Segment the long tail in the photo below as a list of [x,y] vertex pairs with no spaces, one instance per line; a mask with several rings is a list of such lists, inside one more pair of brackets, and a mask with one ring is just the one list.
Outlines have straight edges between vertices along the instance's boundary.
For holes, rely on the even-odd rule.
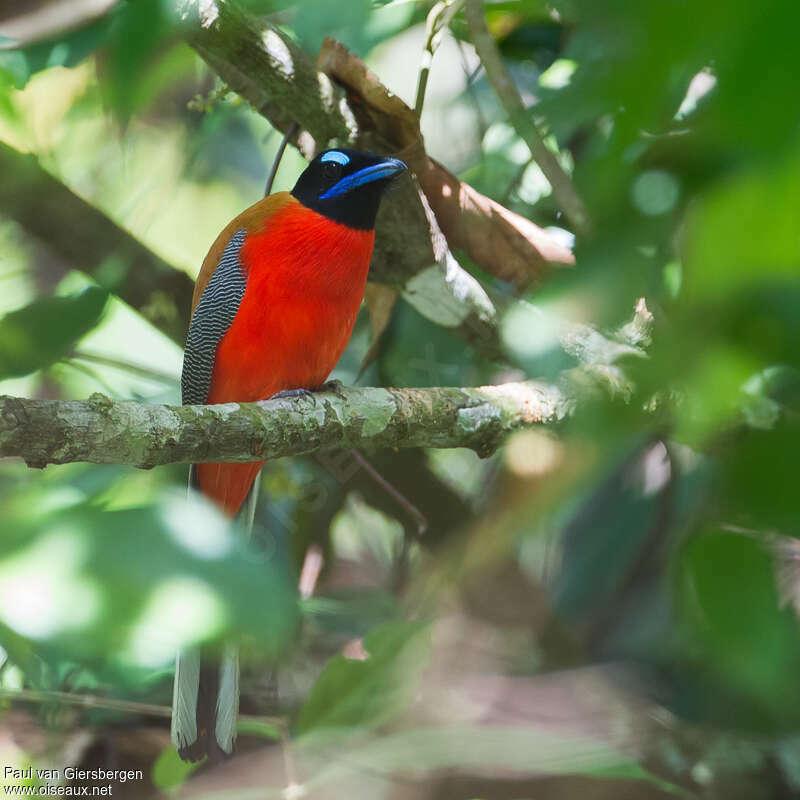
[[[205,656],[199,648],[187,648],[177,653],[173,692],[171,739],[181,758],[188,761],[197,761],[206,756],[212,761],[219,761],[232,754],[236,737],[239,705],[239,649],[236,643],[226,643],[221,654],[215,657]],[[237,516],[248,536],[252,530],[259,482],[260,472],[254,481],[246,500]],[[191,489],[195,481],[193,466],[190,470],[189,484]]]

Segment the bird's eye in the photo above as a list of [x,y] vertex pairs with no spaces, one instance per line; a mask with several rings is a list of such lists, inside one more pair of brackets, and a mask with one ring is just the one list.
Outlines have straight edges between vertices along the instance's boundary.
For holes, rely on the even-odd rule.
[[322,166],[322,173],[324,178],[329,181],[335,181],[340,177],[342,169],[341,165],[339,163],[332,161],[327,161]]

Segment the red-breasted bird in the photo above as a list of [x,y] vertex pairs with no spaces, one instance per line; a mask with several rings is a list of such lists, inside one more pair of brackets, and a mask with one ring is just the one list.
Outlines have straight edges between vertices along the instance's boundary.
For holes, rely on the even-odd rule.
[[[282,392],[318,389],[324,384],[348,343],[363,295],[374,242],[374,225],[381,197],[393,178],[407,168],[400,160],[345,149],[333,149],[318,155],[300,176],[292,192],[280,192],[264,198],[236,217],[218,236],[205,259],[196,282],[182,373],[182,403],[207,404],[263,400]],[[220,663],[211,665],[194,649],[180,652],[177,659],[173,699],[172,740],[183,759],[218,758],[233,751],[238,711],[238,651],[227,646]],[[193,466],[189,481],[233,519],[241,509],[264,462],[199,464]]]

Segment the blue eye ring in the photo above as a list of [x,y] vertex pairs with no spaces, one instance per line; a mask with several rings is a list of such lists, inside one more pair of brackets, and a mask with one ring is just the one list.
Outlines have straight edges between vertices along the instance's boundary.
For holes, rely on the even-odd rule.
[[323,154],[320,159],[320,163],[333,162],[343,166],[349,164],[350,158],[345,154],[337,150],[332,150]]

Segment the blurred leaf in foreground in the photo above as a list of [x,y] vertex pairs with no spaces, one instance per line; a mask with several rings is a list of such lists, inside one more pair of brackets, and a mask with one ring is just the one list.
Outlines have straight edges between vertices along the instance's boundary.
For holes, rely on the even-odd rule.
[[688,222],[686,289],[692,299],[718,298],[727,291],[753,285],[770,279],[795,282],[800,271],[800,244],[798,240],[797,209],[800,204],[800,156],[795,153],[778,165],[749,172],[720,183],[695,206]]
[[9,49],[0,51],[0,72],[4,72],[12,78],[15,88],[23,89],[31,77],[42,70],[57,66],[73,67],[106,41],[110,22],[110,16],[102,16],[88,24],[71,31],[61,33],[18,49]]
[[171,663],[176,648],[195,640],[235,636],[258,642],[257,658],[274,659],[292,636],[297,616],[296,594],[288,577],[268,558],[242,542],[224,518],[205,502],[168,493],[157,503],[110,512],[84,503],[54,511],[32,525],[25,520],[11,520],[8,534],[0,543],[0,621],[35,645],[35,650],[48,662],[66,658],[93,665],[100,674],[130,674],[135,680]]
[[76,342],[96,326],[102,317],[108,298],[107,293],[98,287],[91,286],[78,293],[62,297],[51,297],[38,299],[26,306],[0,318],[0,379],[22,376],[51,365],[60,360],[71,352]]
[[180,759],[175,748],[170,746],[163,751],[153,765],[151,775],[154,785],[158,788],[167,792],[177,790],[185,781],[200,765],[199,763],[185,762]]
[[360,660],[338,655],[330,661],[316,682],[300,715],[298,729],[302,733],[321,728],[370,727],[382,724],[401,711],[410,700],[416,681],[427,662],[428,642],[427,626],[420,622],[391,622],[380,626],[365,637],[363,644],[365,658]]
[[[796,680],[800,667],[800,638],[797,631],[797,621],[790,609],[780,609],[774,574],[774,558],[758,536],[710,528],[688,540],[679,560],[681,604],[691,637],[693,670],[684,669],[684,677],[701,687],[708,680],[715,691],[699,692],[695,699],[701,711],[728,724],[771,730],[797,726],[800,721],[800,683]],[[692,694],[685,686],[682,695],[685,701]]]
[[[549,729],[526,726],[512,727],[469,725],[452,725],[407,730],[367,741],[357,741],[351,750],[345,750],[327,759],[327,765],[305,784],[306,789],[355,778],[380,777],[390,781],[392,775],[412,773],[419,777],[427,772],[463,769],[467,774],[498,775],[507,776],[509,770],[522,774],[581,775],[640,780],[645,780],[677,795],[685,794],[679,788],[659,779],[636,764],[632,759],[601,740],[558,734]],[[298,752],[302,759],[303,749],[301,745]]]

